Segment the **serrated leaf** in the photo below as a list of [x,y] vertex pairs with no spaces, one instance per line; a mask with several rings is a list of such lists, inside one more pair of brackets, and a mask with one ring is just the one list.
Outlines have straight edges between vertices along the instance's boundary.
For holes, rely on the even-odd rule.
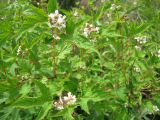
[[11,106],[23,108],[29,108],[43,105],[45,102],[49,102],[47,101],[49,100],[43,97],[28,97],[24,98],[21,98],[14,102]]
[[74,111],[74,108],[70,107],[68,107],[63,110],[54,115],[53,116],[53,117],[57,117],[61,116],[65,119],[63,120],[74,120],[73,116],[72,115]]
[[52,107],[52,102],[48,102],[44,104],[41,109],[36,119],[37,120],[43,120],[47,114],[48,112]]
[[18,67],[19,66],[15,63],[13,63],[10,69],[10,73],[14,76],[17,74],[15,72],[17,71],[15,71]]
[[35,83],[38,87],[41,93],[42,93],[42,97],[44,97],[50,99],[51,99],[51,96],[50,91],[48,87],[46,87],[46,85],[39,81],[34,81]]
[[151,27],[151,24],[140,24],[142,25],[138,26],[135,32],[138,33],[144,32],[146,30],[150,27]]
[[55,11],[57,9],[58,5],[57,0],[49,0],[48,5],[48,12],[51,13]]
[[88,103],[89,99],[83,98],[82,97],[80,104],[83,110],[89,114],[89,112]]
[[20,94],[24,95],[28,94],[31,88],[31,86],[30,85],[26,83],[26,84],[23,85],[20,91]]
[[84,110],[88,113],[89,113],[88,103],[89,101],[98,102],[104,100],[106,95],[105,94],[104,92],[97,89],[94,87],[93,89],[92,87],[88,88],[84,87],[83,89],[84,89],[83,93],[85,94],[81,97],[80,103],[79,103]]
[[10,86],[5,83],[4,85],[4,83],[0,83],[0,92],[3,92],[8,91]]

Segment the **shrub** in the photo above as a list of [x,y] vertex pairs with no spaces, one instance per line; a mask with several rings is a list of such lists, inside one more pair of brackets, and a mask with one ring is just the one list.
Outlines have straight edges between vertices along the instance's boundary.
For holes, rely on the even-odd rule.
[[[159,119],[160,95],[158,94],[160,90],[160,43],[159,39],[160,35],[160,13],[160,2],[157,0],[150,1],[126,0],[121,1],[117,0],[112,1],[106,0],[102,0],[97,2],[93,0],[88,1],[88,5],[89,9],[84,9],[84,7],[75,7],[69,10],[65,10],[60,8],[56,0],[49,0],[47,4],[43,1],[37,3],[34,7],[30,1],[18,0],[16,1],[4,1],[0,2],[1,9],[0,14],[0,92],[0,119],[3,120],[43,120],[73,120],[138,120]],[[77,6],[80,4],[76,3]]]

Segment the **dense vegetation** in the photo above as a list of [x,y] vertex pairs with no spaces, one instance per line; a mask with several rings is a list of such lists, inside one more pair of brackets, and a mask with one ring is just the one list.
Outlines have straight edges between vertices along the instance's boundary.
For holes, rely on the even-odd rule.
[[62,0],[1,0],[0,3],[0,90],[0,120],[159,120],[160,118],[160,52],[160,0],[86,0],[78,1],[70,0],[66,1]]

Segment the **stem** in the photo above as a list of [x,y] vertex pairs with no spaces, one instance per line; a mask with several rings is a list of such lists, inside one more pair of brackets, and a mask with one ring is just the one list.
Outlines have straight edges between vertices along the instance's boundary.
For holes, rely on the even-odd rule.
[[[54,50],[53,53],[53,72],[54,78],[57,78],[57,68],[56,55]],[[56,42],[53,36],[54,36],[53,28],[52,30],[51,28],[52,36],[52,45],[53,49],[54,47],[56,43]],[[55,30],[56,35],[57,34],[57,30]]]

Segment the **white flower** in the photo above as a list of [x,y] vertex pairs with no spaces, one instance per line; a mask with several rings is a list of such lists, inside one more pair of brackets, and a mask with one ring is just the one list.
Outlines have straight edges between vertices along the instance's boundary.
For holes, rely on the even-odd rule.
[[102,3],[106,1],[105,0],[101,0]]
[[93,24],[86,23],[85,28],[84,27],[83,32],[84,36],[88,37],[92,32],[100,33],[99,32],[99,27],[94,27]]
[[60,40],[61,39],[60,36],[56,35],[53,35],[53,38],[56,40]]
[[94,38],[95,39],[90,39],[90,42],[95,43],[98,41]]
[[110,15],[112,14],[108,13],[105,15],[109,18],[112,16]]
[[134,67],[134,71],[138,73],[140,72],[140,68],[136,67]]
[[85,37],[88,37],[88,32],[84,31],[83,33]]
[[64,109],[65,106],[73,104],[76,102],[76,96],[71,94],[71,92],[69,92],[66,94],[68,95],[61,98],[61,97],[58,98],[60,99],[54,102],[54,106],[55,106],[57,110],[61,110]]
[[17,56],[21,55],[22,53],[22,46],[20,45],[17,50]]
[[55,13],[52,13],[48,15],[50,23],[52,28],[58,28],[60,30],[66,28],[66,20],[65,22],[66,16],[63,16],[61,13],[60,15],[58,10],[56,10]]
[[24,75],[22,76],[21,77],[22,80],[27,80],[28,78],[28,76],[26,75]]
[[157,53],[157,57],[159,57],[160,59],[160,50],[158,50]]
[[126,108],[129,106],[127,102],[124,104],[125,109]]
[[145,36],[140,36],[133,38],[140,44],[145,44],[147,41],[147,37]]
[[78,12],[76,11],[72,14],[76,17],[78,16]]
[[159,108],[158,107],[154,105],[153,107],[153,111],[158,112],[159,110]]
[[38,1],[37,3],[38,7],[40,4]]
[[141,46],[136,45],[135,48],[135,49],[140,50],[142,49]]
[[96,27],[95,30],[98,34],[99,32],[99,27]]
[[110,8],[112,10],[117,10],[121,8],[121,6],[120,5],[112,4]]
[[76,96],[71,94],[71,92],[68,92],[67,96],[64,96],[63,98],[64,102],[68,105],[73,104],[76,102]]
[[61,97],[60,97],[58,101],[54,102],[54,106],[55,106],[57,110],[61,110],[64,109],[63,105],[63,101]]
[[134,0],[133,5],[137,5],[137,1],[135,1]]

